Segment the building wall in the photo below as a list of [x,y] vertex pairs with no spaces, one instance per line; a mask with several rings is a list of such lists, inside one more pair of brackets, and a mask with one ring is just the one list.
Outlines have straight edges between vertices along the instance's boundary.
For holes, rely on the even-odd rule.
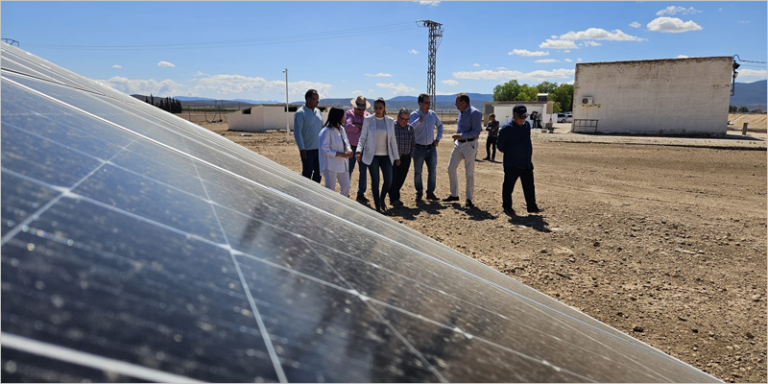
[[[699,58],[593,63],[580,63],[576,65],[573,119],[597,119],[597,133],[618,133],[623,134],[721,136],[726,135],[733,57],[707,57]],[[593,97],[592,104],[581,104],[584,97]],[[593,128],[582,132],[595,132]],[[581,132],[577,127],[573,132]]]
[[[286,125],[285,107],[279,106],[269,106],[259,105],[251,108],[251,114],[243,114],[242,111],[233,112],[227,115],[229,125],[228,130],[236,131],[259,132],[264,132],[270,130],[284,130]],[[294,131],[294,116],[295,112],[289,112],[289,122],[290,130]],[[327,110],[322,112],[323,122],[327,121],[328,112],[328,108],[324,108]]]

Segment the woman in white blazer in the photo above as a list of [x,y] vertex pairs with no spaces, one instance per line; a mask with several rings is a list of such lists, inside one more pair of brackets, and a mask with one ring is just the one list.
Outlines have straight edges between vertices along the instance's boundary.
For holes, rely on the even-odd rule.
[[[385,198],[392,181],[392,165],[399,165],[400,159],[394,129],[395,120],[390,117],[386,116],[386,104],[383,98],[379,98],[374,103],[375,114],[364,118],[361,134],[355,156],[357,160],[368,165],[375,207],[377,211],[382,213],[386,212]],[[380,169],[383,176],[382,190],[378,189]]]
[[340,186],[340,194],[348,198],[350,188],[349,167],[349,160],[353,155],[351,147],[342,123],[345,111],[339,108],[331,108],[328,117],[326,124],[319,134],[319,168],[324,179],[326,187],[335,191],[337,179]]

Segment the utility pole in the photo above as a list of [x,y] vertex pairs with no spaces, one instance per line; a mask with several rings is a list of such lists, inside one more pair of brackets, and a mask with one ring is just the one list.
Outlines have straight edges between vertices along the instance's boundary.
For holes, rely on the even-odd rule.
[[429,53],[429,58],[427,82],[427,94],[429,94],[432,102],[431,106],[432,110],[436,110],[436,52],[442,40],[443,34],[442,24],[429,20],[421,20],[416,22],[421,24],[420,26],[429,28],[429,41],[428,45]]
[[289,142],[290,140],[289,131],[290,133],[290,127],[289,123],[290,119],[289,108],[289,103],[288,96],[289,98],[288,89],[288,69],[286,68],[282,71],[285,73],[286,91],[286,110],[285,108],[286,116],[286,141]]

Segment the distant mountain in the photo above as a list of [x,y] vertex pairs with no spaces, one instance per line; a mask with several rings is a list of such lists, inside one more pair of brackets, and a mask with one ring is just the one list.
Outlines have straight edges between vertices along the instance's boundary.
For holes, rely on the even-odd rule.
[[[257,101],[245,99],[235,99],[231,101],[233,101],[247,103],[255,105],[264,104],[285,104],[285,102],[283,101],[276,101],[272,100],[266,101]],[[293,104],[297,104],[295,103],[290,103]]]
[[750,83],[735,83],[735,95],[730,98],[730,105],[739,106],[745,106],[750,109],[760,108],[765,110],[768,103],[768,80],[763,80]]
[[[493,94],[468,93],[471,102],[478,101],[493,101]],[[436,95],[436,102],[455,102],[456,94],[450,95]],[[398,96],[387,100],[390,101],[417,101],[419,96]]]

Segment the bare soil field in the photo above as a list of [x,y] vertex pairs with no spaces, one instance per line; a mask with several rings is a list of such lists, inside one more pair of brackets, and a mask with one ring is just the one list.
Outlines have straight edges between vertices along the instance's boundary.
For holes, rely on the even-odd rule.
[[748,123],[748,129],[766,130],[768,123],[767,115],[765,113],[759,114],[731,113],[728,115],[729,125],[729,129],[738,130],[740,131],[742,128],[744,123]]
[[[534,135],[534,157],[537,200],[545,211],[540,215],[526,215],[520,183],[516,186],[512,203],[518,215],[506,216],[501,208],[502,163],[478,161],[476,165],[474,209],[464,208],[463,164],[459,168],[462,205],[437,202],[416,204],[411,172],[402,191],[404,207],[390,209],[389,217],[682,360],[728,382],[766,382],[766,230],[766,150],[739,150],[653,145],[604,144],[545,140],[546,135]],[[203,124],[207,128],[299,173],[301,166],[295,143],[285,141],[285,133],[267,133],[241,137],[239,132],[227,132],[227,124]],[[448,197],[447,163],[453,143],[446,139],[440,144],[436,195]],[[477,159],[485,157],[485,135],[481,136]],[[352,197],[357,186],[357,170],[352,181]],[[455,126],[446,126],[446,133],[455,132]],[[366,194],[372,200],[370,187]]]

